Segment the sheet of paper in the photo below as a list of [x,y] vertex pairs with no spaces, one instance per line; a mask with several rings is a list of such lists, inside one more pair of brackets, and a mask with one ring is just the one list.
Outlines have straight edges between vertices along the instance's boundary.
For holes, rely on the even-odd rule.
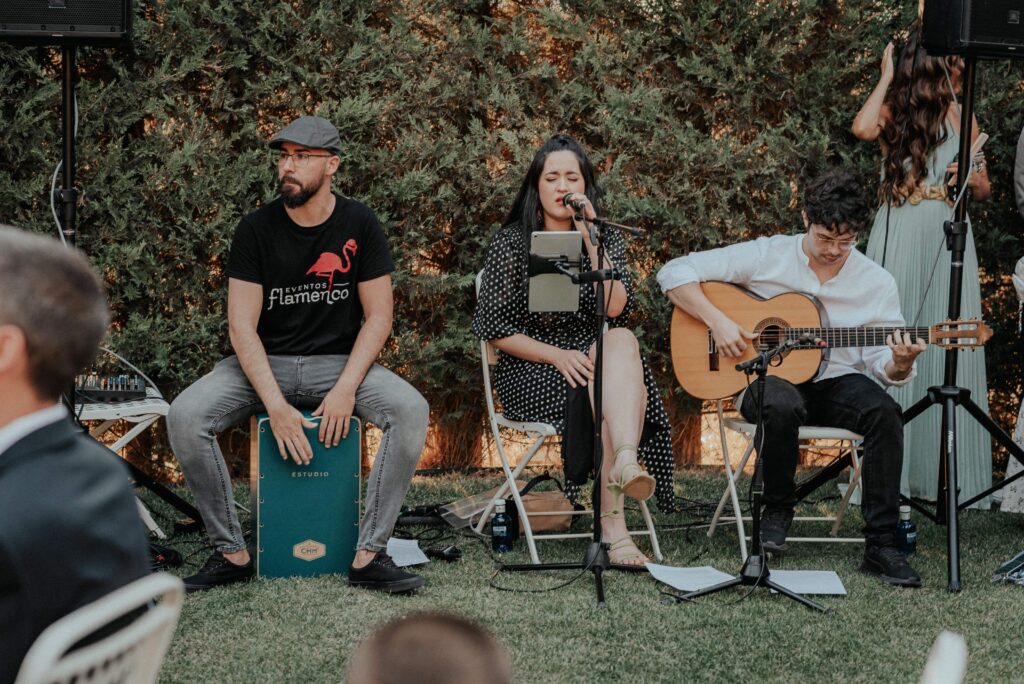
[[770,576],[773,581],[791,591],[806,595],[846,595],[847,591],[837,573],[833,571],[779,570],[771,569]]
[[655,579],[681,591],[695,591],[724,582],[735,577],[709,566],[682,568],[651,563],[647,563],[646,568]]
[[403,567],[430,562],[428,558],[419,547],[417,540],[407,539],[398,539],[393,537],[389,539],[387,546],[387,552],[392,558],[396,566]]

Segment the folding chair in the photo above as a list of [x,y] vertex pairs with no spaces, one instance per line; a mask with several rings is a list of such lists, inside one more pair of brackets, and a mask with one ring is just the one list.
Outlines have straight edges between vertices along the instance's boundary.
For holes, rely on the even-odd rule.
[[[149,684],[156,680],[180,614],[184,593],[182,581],[166,572],[146,576],[70,613],[51,625],[40,634],[24,658],[15,684]],[[160,602],[150,607],[137,618],[96,642],[69,652],[76,643],[118,619],[149,605],[159,597]]]
[[[497,363],[497,350],[483,339],[480,343],[482,373],[489,423],[495,446],[506,479],[484,510],[474,528],[475,533],[482,534],[493,512],[494,506],[493,499],[501,499],[511,495],[515,503],[533,565],[541,563],[536,548],[536,540],[552,539],[591,538],[592,532],[535,534],[530,523],[530,517],[558,515],[565,516],[565,511],[527,512],[515,482],[547,440],[558,435],[554,427],[546,423],[512,421],[507,419],[496,408],[490,375],[491,367]],[[505,449],[501,432],[502,428],[526,434],[533,442],[513,469]],[[663,559],[652,518],[646,502],[639,502],[639,506],[646,528],[628,531],[631,536],[649,535],[654,558],[659,561]],[[571,515],[593,515],[593,509],[573,511]],[[476,277],[476,289],[479,293],[482,272]]]
[[[835,516],[814,517],[810,516],[794,517],[794,522],[833,522],[829,537],[787,537],[787,542],[843,542],[850,543],[863,542],[863,538],[842,538],[837,536],[842,517],[861,482],[861,453],[863,436],[841,428],[810,426],[804,426],[799,429],[800,450],[829,450],[837,452],[836,457],[820,471],[797,486],[796,494],[798,502],[848,467],[851,471],[850,480]],[[718,400],[716,404],[721,444],[727,478],[727,486],[720,500],[708,531],[709,538],[715,533],[719,522],[735,522],[740,545],[741,559],[746,560],[748,554],[744,521],[751,517],[743,517],[736,484],[754,449],[755,425],[740,418],[724,415],[723,400]],[[727,430],[744,436],[746,444],[743,454],[734,469],[728,447]],[[733,510],[733,516],[723,516],[724,508],[730,500]],[[835,444],[821,444],[820,441],[829,441]]]

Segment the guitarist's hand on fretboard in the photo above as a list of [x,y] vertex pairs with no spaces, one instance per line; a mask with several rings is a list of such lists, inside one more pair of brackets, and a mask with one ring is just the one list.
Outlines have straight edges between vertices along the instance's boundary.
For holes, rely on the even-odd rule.
[[886,343],[892,352],[892,360],[886,367],[886,374],[893,380],[904,380],[911,371],[916,356],[927,349],[927,344],[924,339],[918,337],[915,342],[910,334],[901,330],[897,330],[886,338]]

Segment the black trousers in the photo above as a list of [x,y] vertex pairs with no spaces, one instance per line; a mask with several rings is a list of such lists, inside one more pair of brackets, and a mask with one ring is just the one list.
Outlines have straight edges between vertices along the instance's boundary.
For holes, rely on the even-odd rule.
[[[819,381],[795,385],[785,380],[769,376],[766,381],[763,414],[764,504],[770,506],[792,509],[795,504],[795,473],[799,456],[798,430],[803,424],[843,428],[863,435],[861,508],[865,524],[863,532],[867,542],[875,544],[892,544],[898,519],[899,493],[903,454],[903,422],[901,408],[877,383],[865,375],[857,373]],[[746,421],[755,422],[757,385],[753,383],[744,396],[740,410]],[[760,431],[755,436],[755,446],[762,444]]]

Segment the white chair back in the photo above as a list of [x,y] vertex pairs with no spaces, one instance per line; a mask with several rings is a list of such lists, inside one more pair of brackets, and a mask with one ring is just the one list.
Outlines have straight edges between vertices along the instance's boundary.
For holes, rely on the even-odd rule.
[[[155,682],[180,614],[184,593],[182,581],[166,572],[146,576],[66,615],[42,632],[24,658],[15,684],[150,684]],[[95,643],[69,652],[76,643],[116,620],[150,604],[155,598],[160,601],[133,621]]]
[[[748,553],[744,521],[751,518],[744,517],[736,484],[754,450],[755,426],[741,417],[727,417],[723,409],[724,400],[718,399],[716,403],[720,442],[727,479],[727,483],[707,532],[708,537],[713,536],[720,522],[731,521],[736,525],[742,561],[746,560]],[[844,454],[848,454],[850,462],[850,483],[843,495],[835,516],[796,516],[793,521],[832,522],[830,537],[800,537],[787,535],[787,541],[863,543],[863,537],[839,537],[838,532],[844,512],[859,490],[862,464],[860,454],[863,443],[863,436],[840,428],[813,426],[804,426],[799,429],[800,449],[832,450],[837,452],[835,463],[839,463]],[[743,435],[745,446],[743,454],[735,464],[729,450],[728,432]],[[729,502],[734,510],[732,516],[723,515]],[[816,439],[832,442],[831,446],[815,444]]]

